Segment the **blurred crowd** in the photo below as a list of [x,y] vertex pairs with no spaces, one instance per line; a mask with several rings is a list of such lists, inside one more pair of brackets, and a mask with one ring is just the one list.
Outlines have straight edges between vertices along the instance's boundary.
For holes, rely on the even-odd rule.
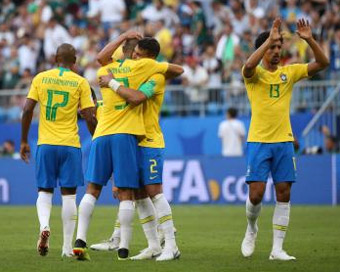
[[[96,72],[98,68],[95,55],[109,42],[114,39],[121,33],[130,29],[138,30],[146,36],[153,36],[161,43],[161,53],[158,59],[184,65],[185,71],[184,76],[169,83],[187,86],[189,99],[193,103],[210,98],[198,91],[201,86],[216,88],[224,83],[230,83],[237,91],[242,84],[241,67],[245,60],[253,51],[253,41],[259,33],[269,29],[274,18],[280,16],[284,22],[282,28],[284,39],[282,64],[311,61],[312,55],[307,45],[295,35],[296,21],[301,17],[308,19],[312,27],[315,37],[321,44],[331,61],[330,68],[318,79],[334,79],[340,75],[340,0],[207,0],[203,1],[181,0],[73,0],[66,1],[58,0],[32,0],[20,1],[2,0],[0,7],[0,90],[22,89],[28,87],[33,76],[39,72],[54,67],[54,54],[58,45],[64,42],[72,43],[78,52],[77,66],[79,73],[86,77],[92,86],[96,87]],[[24,100],[19,97],[13,97],[5,103],[0,95],[0,105],[8,104],[15,110],[6,117],[15,120]]]

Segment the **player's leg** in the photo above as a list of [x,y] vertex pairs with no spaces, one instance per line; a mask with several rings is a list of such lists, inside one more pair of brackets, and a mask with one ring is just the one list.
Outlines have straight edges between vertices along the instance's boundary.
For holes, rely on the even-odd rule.
[[275,154],[273,162],[272,174],[275,186],[276,196],[276,200],[277,200],[273,216],[273,247],[269,258],[272,260],[295,260],[296,258],[287,254],[283,249],[283,244],[289,224],[290,214],[290,195],[292,183],[294,183],[296,178],[296,168],[295,161],[293,144],[289,142],[285,143],[278,143],[275,147]]
[[86,174],[86,180],[92,181],[88,184],[86,192],[81,201],[79,206],[77,235],[73,251],[79,260],[90,260],[87,250],[87,233],[91,218],[96,202],[100,195],[103,186],[106,185],[112,174],[112,161],[110,149],[110,143],[109,136],[104,136],[96,139],[92,142]]
[[255,249],[255,244],[258,232],[258,228],[257,221],[261,211],[261,205],[262,199],[264,194],[269,173],[270,169],[270,159],[271,155],[266,144],[258,143],[247,143],[247,168],[246,181],[249,186],[249,195],[246,202],[246,207],[247,227],[244,239],[243,239],[241,247],[241,251],[244,257],[248,257],[252,255]]
[[52,200],[54,188],[57,186],[57,169],[58,167],[56,147],[48,145],[39,145],[37,149],[36,158],[36,178],[38,190],[38,196],[36,204],[38,217],[40,225],[40,229],[39,238],[37,244],[37,250],[40,255],[44,256],[48,254],[49,245],[50,229],[50,224],[49,224],[51,212],[52,204]]
[[113,167],[115,186],[119,188],[118,197],[120,201],[118,215],[118,219],[120,223],[120,230],[121,234],[118,252],[118,259],[123,260],[128,259],[129,251],[129,246],[132,234],[132,225],[134,214],[134,203],[133,205],[134,190],[139,188],[139,171],[137,161],[137,140],[136,136],[128,134],[116,134],[111,136],[111,149],[113,161]]
[[161,255],[156,259],[159,261],[177,259],[180,255],[175,239],[173,218],[172,217],[172,211],[168,202],[163,193],[162,186],[162,178],[164,159],[164,148],[156,148],[140,147],[140,152],[142,160],[142,178],[145,189],[148,195],[151,199],[154,205],[160,228],[164,234],[165,238],[165,244]]
[[143,260],[155,258],[161,254],[161,249],[160,244],[158,238],[157,231],[156,212],[153,204],[151,200],[148,196],[144,188],[135,191],[135,203],[137,210],[138,215],[143,228],[144,233],[147,239],[148,247],[140,252],[141,253],[137,255],[130,258],[133,260]]
[[68,146],[59,146],[58,149],[59,172],[58,174],[59,184],[61,188],[62,202],[62,210],[61,215],[63,226],[63,238],[62,257],[69,257],[73,256],[72,247],[72,242],[77,218],[76,195],[76,188],[79,186],[83,186],[84,182],[82,166],[82,157],[81,150],[82,149]]
[[76,195],[76,188],[65,188],[61,187],[62,201],[62,210],[61,215],[63,226],[63,240],[62,253],[62,257],[72,257],[73,255],[72,246],[72,242],[76,224],[77,218]]

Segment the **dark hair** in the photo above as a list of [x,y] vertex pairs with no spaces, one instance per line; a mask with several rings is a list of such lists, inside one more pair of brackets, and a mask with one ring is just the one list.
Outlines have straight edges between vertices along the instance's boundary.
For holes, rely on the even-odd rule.
[[7,141],[6,139],[4,143],[8,143],[12,146],[15,146],[15,144],[13,140],[7,139]]
[[227,112],[231,118],[236,118],[238,113],[237,110],[238,109],[233,108],[229,108],[227,111]]
[[66,43],[62,43],[57,49],[56,58],[58,63],[70,64],[74,64],[76,61],[76,51],[74,47],[70,44]]
[[158,55],[160,51],[160,45],[158,41],[154,38],[148,37],[142,38],[144,39],[139,40],[138,45],[140,49],[145,50],[148,56],[148,57],[152,57],[156,58]]
[[[255,49],[257,49],[269,38],[270,34],[269,30],[264,32],[260,33],[258,37],[256,38],[255,43]],[[283,43],[283,39],[282,34],[280,39],[281,43]]]

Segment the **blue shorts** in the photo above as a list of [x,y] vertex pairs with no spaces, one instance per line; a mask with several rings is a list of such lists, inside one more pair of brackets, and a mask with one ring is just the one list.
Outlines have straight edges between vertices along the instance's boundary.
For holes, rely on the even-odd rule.
[[90,152],[86,174],[85,176],[87,181],[104,186],[106,185],[112,174],[114,178],[115,186],[119,188],[139,188],[139,177],[137,159],[137,139],[135,135],[127,134],[115,134],[98,137],[92,142]]
[[52,145],[46,145],[45,144],[37,146],[36,157],[36,172],[37,188],[53,188],[57,187],[57,181],[59,181],[59,186],[67,188],[74,188],[78,186],[83,186],[84,182],[82,166],[82,156],[81,149],[76,147]]
[[164,149],[162,148],[139,147],[139,161],[140,177],[141,185],[162,184],[162,178],[164,159]]
[[294,151],[294,147],[292,142],[273,143],[269,143],[247,142],[247,165],[246,182],[260,181],[265,182],[267,181],[269,173],[271,173],[274,183],[285,182],[292,182],[292,183],[296,181],[296,164]]

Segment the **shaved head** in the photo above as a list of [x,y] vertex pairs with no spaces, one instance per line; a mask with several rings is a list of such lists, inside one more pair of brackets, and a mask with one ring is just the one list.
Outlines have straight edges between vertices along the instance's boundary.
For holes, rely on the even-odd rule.
[[59,64],[71,65],[75,64],[76,60],[76,51],[74,47],[70,44],[66,43],[62,43],[57,49],[56,56],[56,62]]

